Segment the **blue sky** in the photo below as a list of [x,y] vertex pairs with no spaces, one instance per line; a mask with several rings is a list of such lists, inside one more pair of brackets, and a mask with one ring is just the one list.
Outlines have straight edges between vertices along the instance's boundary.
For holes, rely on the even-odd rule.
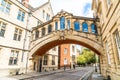
[[[54,14],[56,14],[62,10],[62,9],[68,12],[73,13],[73,15],[79,16],[92,17],[93,16],[93,12],[91,10],[91,6],[92,0],[50,0],[53,10]],[[37,7],[47,2],[49,0],[29,0],[30,2],[29,1],[30,5],[32,5],[33,7]]]

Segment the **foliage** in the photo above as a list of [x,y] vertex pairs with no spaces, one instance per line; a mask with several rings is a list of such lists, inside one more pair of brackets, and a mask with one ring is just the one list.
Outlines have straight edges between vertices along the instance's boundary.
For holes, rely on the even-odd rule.
[[82,53],[82,54],[77,57],[77,61],[78,65],[82,65],[94,63],[96,62],[96,58],[94,52],[88,49],[84,49]]

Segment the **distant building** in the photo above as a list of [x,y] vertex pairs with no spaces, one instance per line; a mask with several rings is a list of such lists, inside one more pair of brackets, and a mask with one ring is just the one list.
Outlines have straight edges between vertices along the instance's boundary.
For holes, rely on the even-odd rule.
[[62,68],[64,65],[64,61],[66,58],[67,62],[67,67],[68,67],[72,68],[73,66],[72,67],[73,63],[77,63],[77,57],[80,53],[80,51],[81,47],[78,48],[80,49],[78,49],[76,44],[63,44],[59,46],[60,51],[59,54],[60,55],[59,59],[60,57],[59,61],[60,59],[59,65],[60,63],[59,67]]

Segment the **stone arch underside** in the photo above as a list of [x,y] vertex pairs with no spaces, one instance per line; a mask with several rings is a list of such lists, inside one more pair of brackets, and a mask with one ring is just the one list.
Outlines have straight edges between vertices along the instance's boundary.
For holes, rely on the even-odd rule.
[[63,44],[78,44],[88,48],[92,50],[99,55],[102,55],[103,53],[103,46],[97,42],[93,40],[89,39],[85,37],[74,35],[65,36],[65,39],[60,39],[60,37],[56,35],[56,36],[51,37],[51,36],[48,37],[39,42],[31,48],[30,53],[31,56],[39,55],[43,55],[44,54],[50,49],[58,45]]

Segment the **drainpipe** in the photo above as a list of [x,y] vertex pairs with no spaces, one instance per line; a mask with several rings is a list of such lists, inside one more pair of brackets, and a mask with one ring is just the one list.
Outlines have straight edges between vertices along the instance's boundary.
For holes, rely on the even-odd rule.
[[[22,51],[22,58],[21,58],[21,61],[23,63],[24,53],[25,53],[25,43],[26,43],[26,38],[27,38],[27,29],[28,29],[29,16],[30,16],[30,13],[29,12],[27,17],[27,22],[26,22],[25,38],[24,38],[24,42],[23,42],[23,51]],[[26,69],[27,69],[27,63],[28,63],[28,60],[27,60],[27,62],[26,62]],[[27,59],[28,59],[28,54],[27,54]],[[28,71],[26,70],[26,71]],[[22,64],[23,65],[23,64]],[[23,73],[23,72],[22,73]]]

